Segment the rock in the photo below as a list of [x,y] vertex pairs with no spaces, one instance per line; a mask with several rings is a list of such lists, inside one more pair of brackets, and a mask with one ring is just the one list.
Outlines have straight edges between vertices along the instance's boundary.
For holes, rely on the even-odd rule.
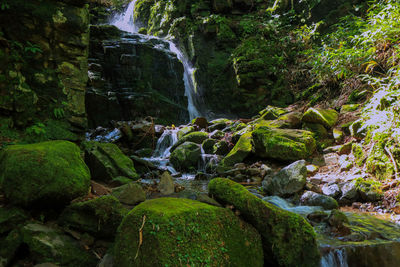
[[323,125],[314,123],[304,123],[302,129],[312,132],[317,140],[321,140],[325,139],[329,137],[328,131],[327,130]]
[[350,181],[352,182],[348,182],[341,186],[342,195],[338,202],[341,204],[349,204],[357,201],[359,197],[358,192],[355,181]]
[[333,137],[334,139],[337,143],[342,141],[344,138],[344,132],[338,129],[334,128],[333,131]]
[[194,132],[195,128],[192,126],[187,126],[182,128],[177,132],[178,140],[182,138],[184,136],[192,132]]
[[346,104],[348,105],[343,105],[340,110],[341,115],[342,114],[355,111],[360,107],[360,104]]
[[383,195],[382,188],[382,184],[378,181],[371,179],[364,180],[362,177],[355,179],[355,185],[357,189],[362,200],[368,202],[375,202],[382,199]]
[[189,133],[180,138],[179,139],[177,143],[171,148],[171,152],[172,151],[177,147],[182,144],[186,142],[190,142],[198,144],[202,144],[203,141],[207,139],[208,139],[208,133],[206,132],[192,132],[190,133]]
[[92,253],[81,248],[79,243],[70,237],[57,230],[41,224],[31,223],[23,227],[20,232],[21,234],[22,240],[21,244],[25,244],[29,250],[31,259],[35,262],[55,262],[62,266],[76,267],[85,266],[95,266],[98,260]]
[[184,171],[188,171],[196,169],[199,161],[201,157],[201,150],[199,145],[195,143],[191,142],[185,142],[179,146],[171,153],[170,160],[171,164],[173,165],[175,169]]
[[[233,206],[240,211],[241,217],[254,226],[258,231],[262,238],[264,253],[264,266],[319,266],[320,255],[318,249],[315,232],[311,226],[305,219],[298,215],[281,209],[256,197],[239,184],[224,178],[217,178],[210,181],[209,186],[209,193],[221,203]],[[243,266],[251,266],[248,263]]]
[[217,141],[214,139],[207,139],[203,141],[202,146],[203,149],[206,154],[210,154],[213,153],[214,148],[213,148]]
[[359,119],[352,123],[349,128],[351,136],[356,138],[358,139],[362,139],[366,136],[367,130],[362,119]]
[[250,133],[244,133],[239,139],[239,140],[234,147],[228,154],[221,162],[221,165],[228,167],[228,166],[232,166],[243,161],[251,152],[253,147],[252,144],[252,134]]
[[58,221],[63,226],[83,232],[87,232],[97,237],[104,238],[111,238],[115,235],[117,228],[128,211],[119,202],[114,196],[106,195],[97,198],[82,202],[76,202],[65,208],[65,209],[60,216]]
[[301,196],[300,200],[301,204],[302,204],[310,206],[320,206],[328,210],[332,209],[336,209],[339,207],[337,201],[333,198],[325,195],[319,194],[311,191],[307,191]]
[[4,235],[4,234],[9,232],[14,229],[20,224],[21,224],[27,220],[28,220],[28,216],[29,216],[24,210],[13,207],[0,207],[0,235]]
[[254,141],[254,149],[256,155],[264,158],[268,158],[289,161],[303,159],[309,157],[315,151],[316,143],[311,132],[301,130],[283,129],[272,129],[265,127],[261,127],[252,133],[252,137]]
[[[160,198],[143,202],[134,208],[124,219],[120,226],[115,240],[114,257],[115,266],[180,266],[183,262],[192,266],[199,266],[206,264],[213,266],[263,266],[263,254],[260,236],[253,227],[243,222],[228,209],[220,208],[189,199]],[[139,245],[138,240],[144,241]]]
[[346,143],[340,146],[337,152],[340,155],[346,155],[350,154],[352,150],[352,146],[353,142],[350,142]]
[[225,132],[224,132],[220,130],[215,130],[209,134],[209,137],[215,139],[221,139],[225,136]]
[[119,176],[127,177],[132,180],[137,180],[139,177],[134,167],[132,160],[121,152],[121,151],[115,144],[109,143],[89,142],[84,143],[85,151],[85,161],[89,168],[93,179],[108,182]]
[[173,179],[169,172],[165,171],[161,176],[160,181],[158,185],[158,189],[161,193],[163,195],[169,195],[175,192],[175,187]]
[[313,175],[317,173],[319,169],[319,167],[313,164],[310,164],[306,166],[307,170],[307,175]]
[[229,153],[229,145],[227,141],[223,140],[219,141],[213,146],[213,154],[219,155],[223,156]]
[[288,113],[288,111],[282,108],[271,106],[267,106],[265,109],[259,112],[260,118],[266,120],[274,120],[283,115],[287,113]]
[[328,218],[328,222],[331,227],[335,229],[333,230],[343,236],[346,235],[350,234],[350,229],[345,225],[349,223],[349,221],[345,214],[342,212],[338,210],[334,209],[335,210],[332,210]]
[[132,182],[113,189],[112,191],[112,195],[118,199],[122,204],[131,205],[135,205],[146,200],[146,195],[140,184]]
[[346,155],[343,155],[339,157],[339,162],[338,162],[340,167],[340,171],[349,171],[353,166],[353,162],[348,159],[350,158]]
[[339,187],[336,183],[331,183],[329,184],[325,184],[322,188],[322,192],[323,194],[331,197],[337,199],[341,196],[341,191]]
[[192,120],[192,124],[197,126],[201,129],[206,129],[208,126],[208,122],[206,118],[202,117],[197,117],[199,118],[196,118]]
[[89,170],[80,156],[80,151],[79,147],[72,143],[67,141],[50,141],[28,145],[16,145],[8,146],[0,152],[0,181],[5,195],[9,202],[16,205],[27,207],[35,206],[37,208],[43,208],[49,205],[54,206],[63,205],[75,198],[85,195],[89,192],[90,178]]
[[298,192],[303,189],[306,184],[307,173],[306,162],[303,160],[292,163],[281,170],[275,175],[270,178],[265,179],[262,184],[263,187],[266,192],[271,195],[284,196],[288,196]]
[[328,129],[332,128],[337,122],[338,120],[338,114],[335,110],[331,109],[330,109],[309,108],[303,115],[302,121],[305,122],[320,124],[324,126]]

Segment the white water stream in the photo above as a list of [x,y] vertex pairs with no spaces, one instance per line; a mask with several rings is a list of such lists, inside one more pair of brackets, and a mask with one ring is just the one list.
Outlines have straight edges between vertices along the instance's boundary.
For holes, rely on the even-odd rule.
[[[178,59],[182,62],[184,69],[184,75],[185,95],[188,99],[188,109],[190,120],[202,116],[202,115],[197,104],[198,98],[197,89],[194,76],[195,70],[196,70],[189,61],[189,59],[178,48],[172,41],[168,39],[163,38],[161,39],[169,44],[169,51],[176,55]],[[123,13],[114,15],[110,20],[110,24],[115,26],[121,30],[131,33],[138,33],[139,28],[135,22],[134,17],[134,13],[135,5],[137,0],[133,0],[127,7]],[[152,36],[148,37],[155,38],[160,39],[160,38]]]

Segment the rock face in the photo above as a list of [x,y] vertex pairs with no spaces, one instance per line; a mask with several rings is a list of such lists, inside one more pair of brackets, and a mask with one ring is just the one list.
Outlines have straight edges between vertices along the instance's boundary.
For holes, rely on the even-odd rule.
[[143,202],[132,210],[124,219],[118,230],[115,243],[114,258],[116,266],[180,266],[183,262],[191,266],[209,265],[214,266],[263,266],[263,254],[260,236],[253,227],[241,221],[230,210],[213,206],[189,199],[161,198]]
[[122,205],[115,197],[107,195],[87,201],[74,203],[67,207],[60,216],[59,220],[60,224],[69,228],[76,229],[89,233],[97,237],[109,238],[113,238],[116,232],[117,228],[128,211]]
[[89,65],[89,87],[86,97],[86,104],[89,121],[91,127],[106,125],[112,120],[132,120],[142,117],[151,116],[157,118],[157,122],[163,124],[184,122],[188,120],[187,103],[183,78],[183,66],[176,56],[168,50],[169,43],[156,38],[145,38],[141,35],[130,35],[121,40],[122,32],[117,35],[118,29],[111,26],[91,26],[91,45]]
[[178,170],[188,171],[196,169],[198,165],[198,163],[201,157],[201,152],[200,145],[197,144],[192,142],[186,142],[176,148],[172,153],[170,157],[170,161],[174,168]]
[[284,196],[288,196],[298,192],[303,189],[306,184],[307,172],[306,163],[304,160],[300,160],[289,165],[278,172],[275,176],[271,177],[266,177],[262,184],[263,187],[266,192],[271,195]]
[[261,127],[252,133],[254,143],[254,147],[256,155],[267,158],[289,161],[290,160],[298,160],[308,158],[315,151],[316,145],[315,139],[312,136],[311,132],[301,130],[283,129],[273,129],[266,127]]
[[[87,65],[89,38],[89,13],[84,1],[74,1],[36,0],[30,1],[15,0],[7,2],[8,8],[3,9],[0,21],[0,35],[5,45],[0,45],[0,105],[0,117],[12,117],[12,123],[8,126],[17,125],[23,127],[31,125],[34,119],[44,122],[47,138],[56,139],[77,139],[78,137],[70,132],[78,132],[83,135],[83,130],[86,126],[86,119],[84,99],[87,80]],[[19,23],[9,23],[17,19]]]
[[263,244],[264,254],[264,266],[319,266],[320,255],[318,249],[316,241],[316,235],[312,227],[305,219],[298,215],[281,209],[256,197],[244,188],[243,186],[228,179],[221,178],[217,178],[210,181],[209,186],[209,193],[219,201],[225,204],[232,205],[239,210],[242,217],[256,228],[261,235]]
[[0,152],[0,183],[8,200],[15,205],[28,206],[39,203],[44,206],[49,205],[61,205],[66,203],[77,197],[82,196],[88,193],[90,181],[90,175],[89,170],[80,155],[80,151],[79,147],[72,143],[67,141],[52,141],[28,145],[18,145],[10,146]]
[[108,182],[119,176],[123,176],[136,181],[139,177],[134,167],[132,160],[122,153],[120,149],[114,144],[110,143],[87,142],[84,144],[85,148],[85,161],[89,168],[93,179],[104,181]]

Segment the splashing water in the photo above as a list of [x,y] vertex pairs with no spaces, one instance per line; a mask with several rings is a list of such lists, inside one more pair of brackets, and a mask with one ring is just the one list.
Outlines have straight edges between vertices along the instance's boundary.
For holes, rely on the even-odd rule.
[[[198,92],[194,77],[195,69],[192,65],[189,60],[175,44],[171,40],[165,39],[161,39],[169,44],[169,51],[176,55],[178,59],[182,62],[184,69],[184,77],[183,77],[185,88],[185,95],[188,99],[188,111],[190,120],[202,116],[202,112],[199,111],[199,102],[203,102],[198,98]],[[131,33],[138,33],[139,28],[134,19],[134,13],[135,5],[137,0],[134,0],[128,5],[126,9],[123,13],[114,15],[110,20],[110,24],[115,26],[121,30]],[[151,38],[159,39],[158,37],[151,36]]]
[[323,256],[320,263],[320,267],[348,267],[347,259],[347,255],[345,250],[343,249],[334,249],[336,250],[331,250],[329,253]]

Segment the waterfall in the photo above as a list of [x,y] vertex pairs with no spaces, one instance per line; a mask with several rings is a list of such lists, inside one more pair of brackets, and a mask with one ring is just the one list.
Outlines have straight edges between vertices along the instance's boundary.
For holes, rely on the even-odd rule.
[[157,143],[156,148],[153,154],[153,157],[157,158],[167,158],[171,155],[170,150],[175,143],[177,143],[178,139],[177,132],[178,134],[178,129],[173,129],[169,130],[165,130],[162,135],[158,140]]
[[335,249],[333,250],[332,250],[328,253],[322,257],[320,265],[320,267],[348,267],[346,251],[343,249]]
[[[190,120],[203,115],[199,110],[199,102],[197,89],[194,74],[196,70],[192,65],[189,60],[175,44],[171,40],[165,39],[161,39],[169,43],[169,51],[176,55],[178,59],[182,62],[184,69],[184,75],[183,79],[185,87],[185,95],[188,99],[188,111]],[[137,0],[133,0],[127,7],[123,13],[119,14],[115,14],[110,20],[110,24],[115,26],[121,30],[131,33],[137,33],[139,27],[135,24],[134,17],[134,13],[135,5]],[[151,36],[151,38],[159,38],[157,37]]]

